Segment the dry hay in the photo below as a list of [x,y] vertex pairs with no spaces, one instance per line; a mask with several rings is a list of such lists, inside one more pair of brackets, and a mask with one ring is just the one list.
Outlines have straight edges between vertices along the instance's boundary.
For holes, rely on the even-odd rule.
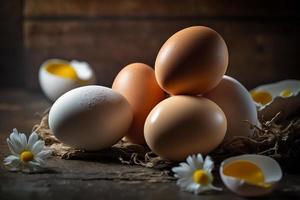
[[[298,116],[288,120],[279,123],[280,113],[278,113],[271,121],[261,121],[261,126],[259,127],[248,123],[250,129],[254,129],[254,135],[251,137],[234,137],[229,140],[223,142],[211,155],[217,164],[227,157],[243,154],[251,153],[270,156],[282,163],[289,171],[293,170],[299,171],[300,149],[300,119]],[[106,161],[117,160],[124,164],[133,164],[151,168],[164,169],[170,168],[175,163],[161,158],[153,153],[148,147],[140,145],[127,143],[122,141],[111,147],[100,151],[93,152],[89,152],[82,150],[78,150],[61,143],[53,134],[49,128],[48,123],[48,115],[46,112],[40,123],[34,126],[33,129],[45,142],[46,146],[53,150],[53,154],[64,159],[97,160]]]

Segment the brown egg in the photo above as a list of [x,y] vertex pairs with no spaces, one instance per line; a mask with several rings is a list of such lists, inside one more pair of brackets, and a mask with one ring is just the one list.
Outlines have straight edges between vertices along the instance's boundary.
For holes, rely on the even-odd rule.
[[164,99],[164,93],[157,83],[153,69],[147,65],[142,63],[135,63],[128,65],[121,70],[113,82],[112,89],[120,93],[127,99],[133,110],[133,121],[130,129],[126,137],[127,140],[133,143],[141,144],[145,144],[144,134],[143,130],[145,121],[147,116],[154,106]]
[[150,113],[146,120],[144,130],[146,142],[153,152],[164,158],[171,160],[178,161],[184,160],[189,155],[197,153],[207,154],[216,148],[222,141],[225,135],[227,124],[225,116],[221,109],[213,102],[205,98],[179,95],[168,98],[158,104]]
[[161,48],[157,56],[155,64],[155,75],[160,86],[167,92],[174,95],[179,94],[201,94],[208,91],[217,85],[221,80],[226,71],[228,63],[228,52],[226,44],[220,35],[215,31],[207,27],[201,26],[194,26],[182,30],[176,33],[167,40]]
[[258,124],[257,111],[256,107],[249,93],[245,87],[241,83],[229,76],[224,76],[220,83],[215,88],[204,95],[207,98],[215,102],[224,112],[227,119],[227,131],[225,139],[229,139],[233,136],[250,136],[253,134],[253,130],[251,130],[249,124],[244,121],[247,120],[256,126]]

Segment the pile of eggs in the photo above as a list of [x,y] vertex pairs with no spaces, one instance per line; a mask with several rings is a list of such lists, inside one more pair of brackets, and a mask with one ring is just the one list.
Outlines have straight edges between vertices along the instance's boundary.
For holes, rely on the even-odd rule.
[[[49,126],[57,138],[62,142],[73,147],[90,151],[100,150],[112,146],[122,139],[132,143],[146,145],[155,153],[166,160],[181,161],[191,154],[208,154],[218,147],[222,142],[236,136],[250,136],[254,133],[250,128],[249,123],[258,125],[257,111],[256,106],[250,94],[242,84],[232,77],[225,75],[228,64],[228,52],[226,44],[221,36],[215,31],[207,27],[199,26],[193,26],[182,30],[176,33],[167,40],[161,48],[156,58],[154,69],[146,64],[140,63],[129,64],[120,71],[116,77],[111,88],[95,85],[88,85],[95,80],[92,71],[85,67],[80,67],[80,63],[70,63],[64,62],[64,69],[57,70],[49,67],[58,60],[51,60],[43,65],[40,72],[40,80],[42,88],[48,97],[53,100],[57,99],[51,108],[49,114]],[[255,155],[245,155],[226,159],[222,164],[220,168],[221,177],[225,185],[231,190],[246,196],[253,196],[267,193],[271,191],[274,185],[282,176],[279,165],[271,158]],[[61,96],[62,91],[72,89]],[[86,77],[84,81],[78,77]],[[55,93],[55,89],[59,88],[59,92]],[[58,86],[59,83],[66,86]],[[74,70],[69,68],[74,66]],[[78,76],[74,75],[76,71]]]
[[56,137],[64,143],[77,148],[88,150],[98,150],[112,146],[122,138],[129,142],[143,145],[147,144],[152,151],[163,158],[176,161],[184,160],[188,155],[197,153],[208,154],[220,145],[224,139],[228,139],[234,136],[249,136],[253,134],[245,120],[253,124],[258,124],[256,107],[249,93],[242,84],[233,78],[225,75],[228,64],[228,52],[226,44],[221,36],[215,31],[210,28],[202,26],[194,26],[182,30],[176,33],[167,40],[161,48],[157,56],[154,69],[144,63],[136,63],[130,64],[123,68],[116,77],[111,88],[94,85],[79,87],[64,94],[55,101],[49,113],[49,125]]

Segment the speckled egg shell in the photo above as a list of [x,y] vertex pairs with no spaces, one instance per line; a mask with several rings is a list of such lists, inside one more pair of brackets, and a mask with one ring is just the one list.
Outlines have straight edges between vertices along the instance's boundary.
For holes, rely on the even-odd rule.
[[91,85],[93,86],[86,86],[77,88],[70,91],[61,96],[52,106],[49,113],[49,125],[55,136],[64,143],[76,148],[88,150],[98,150],[109,147],[118,142],[127,132],[132,120],[132,110],[126,99],[118,93],[106,87]]

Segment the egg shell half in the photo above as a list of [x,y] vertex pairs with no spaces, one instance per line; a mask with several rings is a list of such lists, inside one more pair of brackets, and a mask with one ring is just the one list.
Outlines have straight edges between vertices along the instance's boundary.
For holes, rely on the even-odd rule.
[[[251,154],[247,154],[239,156],[233,157],[224,160],[221,164],[219,172],[222,180],[226,187],[235,193],[242,196],[251,197],[264,195],[268,194],[273,191],[277,184],[282,178],[282,171],[278,163],[273,159],[267,156]],[[262,170],[265,177],[265,182],[272,185],[270,187],[266,188],[251,184],[240,179],[233,177],[225,175],[223,172],[225,166],[233,162],[240,160],[244,160],[252,162],[256,165]]]
[[255,130],[251,130],[249,123],[244,121],[247,120],[254,125],[258,125],[257,109],[249,93],[245,87],[239,82],[235,79],[231,77],[224,75],[219,85],[204,95],[204,97],[208,98],[214,102],[222,109],[225,114],[227,121],[227,130],[226,134],[225,139],[230,139],[234,136],[252,136]]
[[126,135],[127,140],[133,143],[141,144],[145,144],[144,131],[144,124],[147,117],[150,112],[159,102],[163,100],[165,96],[163,90],[159,86],[155,78],[154,70],[149,66],[145,64],[141,63],[133,63],[125,67],[119,72],[114,81],[112,87],[113,90],[118,92],[124,96],[127,99],[133,110],[133,121],[131,127]]
[[76,148],[88,150],[98,150],[109,147],[116,143],[125,135],[129,128],[133,117],[132,110],[128,102],[123,96],[109,88],[93,85],[91,86],[86,86],[77,88],[70,91],[61,96],[52,106],[49,113],[49,127],[60,141],[66,144]]
[[186,96],[180,95],[178,96],[173,96],[166,99],[161,102],[151,111],[146,120],[144,130],[146,142],[153,152],[166,159],[177,161],[185,160],[188,155],[199,153],[206,154],[213,150],[222,142],[225,135],[227,125],[225,116],[223,112],[215,103],[208,99],[200,97]]
[[227,47],[222,37],[215,31],[210,28],[202,26],[194,26],[182,30],[176,33],[169,38],[160,49],[155,62],[155,75],[160,86],[168,93],[174,95],[183,94],[196,95],[205,93],[217,85],[221,80],[226,71],[228,63],[228,52]]
[[[289,79],[291,80],[285,80],[274,83],[262,85],[250,91],[253,93],[254,92],[267,92],[271,95],[272,99],[270,102],[264,105],[257,103],[256,104],[258,108],[258,113],[260,118],[265,121],[266,120],[271,120],[277,113],[281,112],[280,114],[280,118],[277,119],[284,119],[300,111],[300,81],[298,80],[293,80]],[[287,89],[290,90],[291,94],[289,96],[285,97],[281,95],[282,90],[283,91]]]
[[54,63],[58,63],[63,64],[70,65],[70,62],[60,59],[49,59],[42,64],[39,71],[39,80],[40,86],[44,94],[52,101],[54,101],[63,94],[68,91],[75,88],[86,85],[94,84],[96,83],[96,79],[95,75],[93,71],[91,71],[92,75],[89,79],[83,81],[79,80],[75,80],[58,76],[54,74],[49,72],[46,68],[50,65]]

